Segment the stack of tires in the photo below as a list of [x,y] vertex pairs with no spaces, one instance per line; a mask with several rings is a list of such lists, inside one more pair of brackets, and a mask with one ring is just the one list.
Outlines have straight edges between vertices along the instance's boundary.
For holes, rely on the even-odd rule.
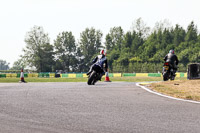
[[188,67],[187,73],[187,77],[189,80],[194,79],[200,79],[200,63],[192,63],[194,64],[189,64]]

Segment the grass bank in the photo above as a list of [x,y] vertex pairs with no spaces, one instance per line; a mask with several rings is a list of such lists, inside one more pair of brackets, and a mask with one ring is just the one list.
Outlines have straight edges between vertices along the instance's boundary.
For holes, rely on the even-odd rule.
[[191,100],[200,101],[200,80],[186,80],[186,79],[184,80],[167,81],[164,82],[154,83],[148,85],[148,88],[152,88],[151,89],[160,93],[175,97],[184,99]]
[[[87,78],[25,78],[25,81],[28,82],[86,82],[87,80]],[[18,83],[20,80],[20,78],[0,78],[0,83]]]
[[[88,78],[25,78],[25,81],[28,82],[87,82]],[[137,82],[154,81],[162,81],[162,78],[160,77],[110,77],[110,80],[114,82],[118,81],[127,82]],[[0,83],[16,83],[20,81],[20,78],[0,78]],[[103,81],[106,79],[102,78],[102,82]]]

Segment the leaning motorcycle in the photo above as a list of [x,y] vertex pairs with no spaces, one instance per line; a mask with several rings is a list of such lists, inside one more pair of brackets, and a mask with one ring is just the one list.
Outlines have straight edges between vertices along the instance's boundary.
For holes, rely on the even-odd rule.
[[94,66],[93,64],[92,71],[89,75],[88,80],[87,84],[88,82],[88,85],[95,85],[95,83],[99,80],[101,80],[102,75],[103,71],[100,66],[95,64]]
[[163,70],[162,73],[163,77],[163,81],[166,81],[170,79],[170,80],[174,80],[175,78],[174,70],[173,69],[170,63],[169,62],[165,62],[163,66]]

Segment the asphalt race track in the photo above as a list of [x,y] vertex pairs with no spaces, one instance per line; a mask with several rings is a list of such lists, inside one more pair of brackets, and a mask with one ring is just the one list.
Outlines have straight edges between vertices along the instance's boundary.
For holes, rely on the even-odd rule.
[[192,103],[170,99],[150,93],[139,87],[135,83],[119,82],[98,82],[94,87],[93,85],[89,86],[84,82],[79,83],[0,83],[0,133],[196,133],[200,132],[200,104]]

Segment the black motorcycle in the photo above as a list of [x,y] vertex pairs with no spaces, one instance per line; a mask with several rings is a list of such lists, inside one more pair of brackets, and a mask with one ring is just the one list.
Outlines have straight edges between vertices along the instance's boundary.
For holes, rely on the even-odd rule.
[[95,83],[99,80],[101,80],[102,74],[104,72],[101,68],[100,66],[95,64],[94,66],[93,64],[92,71],[89,75],[88,80],[87,84],[88,82],[88,85],[95,85]]
[[175,78],[174,69],[173,69],[171,64],[169,62],[165,62],[163,66],[163,70],[162,73],[163,77],[163,81],[166,81],[170,79],[170,80],[174,80]]

